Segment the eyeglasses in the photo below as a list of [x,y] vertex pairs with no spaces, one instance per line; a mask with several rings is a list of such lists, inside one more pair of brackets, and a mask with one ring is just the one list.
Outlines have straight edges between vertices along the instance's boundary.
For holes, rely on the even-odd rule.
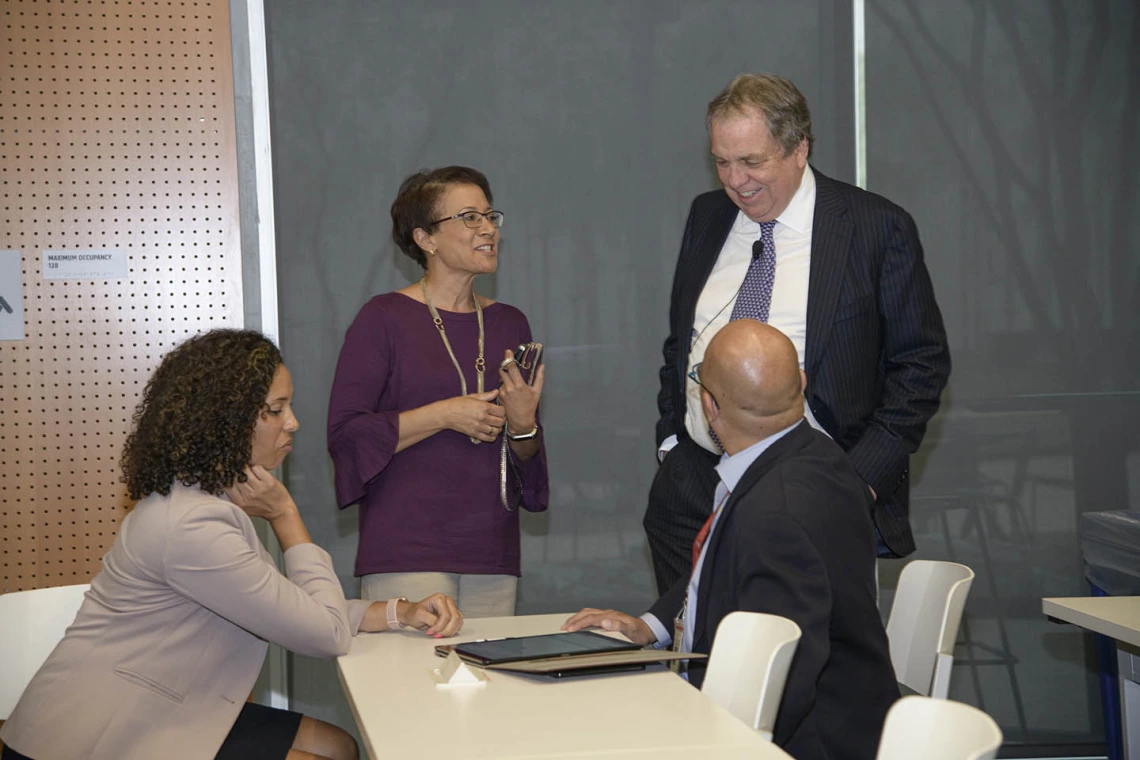
[[474,211],[466,211],[445,218],[430,222],[431,227],[443,222],[455,219],[461,219],[468,228],[476,229],[481,226],[484,218],[488,220],[497,228],[501,228],[503,224],[505,216],[503,212],[497,210],[493,210],[485,213]]
[[716,409],[720,409],[719,404],[714,394],[701,382],[699,374],[702,362],[699,362],[693,365],[687,376],[692,380],[700,387],[708,393]]

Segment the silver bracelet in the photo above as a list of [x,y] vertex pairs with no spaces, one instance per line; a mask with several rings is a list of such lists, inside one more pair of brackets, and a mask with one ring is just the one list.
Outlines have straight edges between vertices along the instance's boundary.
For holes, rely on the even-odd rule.
[[537,422],[536,422],[532,430],[526,433],[516,435],[510,432],[509,424],[505,426],[506,432],[510,440],[515,441],[527,440],[536,438],[539,430]]

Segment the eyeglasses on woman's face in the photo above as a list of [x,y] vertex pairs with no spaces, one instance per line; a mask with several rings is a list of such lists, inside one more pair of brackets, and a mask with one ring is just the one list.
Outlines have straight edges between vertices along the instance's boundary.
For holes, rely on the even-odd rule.
[[460,219],[468,228],[477,229],[482,225],[484,219],[488,220],[497,228],[501,228],[505,218],[505,214],[497,210],[493,210],[486,212],[472,211],[463,212],[431,222],[432,226],[448,221],[456,219]]

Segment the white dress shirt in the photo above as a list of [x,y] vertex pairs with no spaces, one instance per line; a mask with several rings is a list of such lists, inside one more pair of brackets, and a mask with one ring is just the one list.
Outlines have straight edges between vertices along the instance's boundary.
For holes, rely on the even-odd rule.
[[[717,332],[729,322],[736,299],[752,259],[752,246],[760,237],[760,225],[738,210],[735,221],[711,271],[696,305],[688,363],[683,369],[686,374],[686,396],[685,425],[689,436],[706,450],[719,454],[720,450],[712,441],[700,402],[700,386],[687,376],[693,366],[701,362],[708,345]],[[804,365],[806,342],[806,320],[816,185],[811,167],[806,166],[800,185],[786,209],[778,216],[773,231],[776,259],[775,275],[768,323],[788,336],[796,350],[801,370]],[[676,436],[671,436],[660,444],[659,459],[676,443]],[[805,416],[813,427],[822,430],[807,405],[805,400]]]
[[[715,468],[720,478],[713,503],[717,506],[705,541],[702,546],[689,581],[681,647],[681,651],[692,652],[692,637],[696,619],[699,583],[711,536],[715,531],[724,503],[751,465],[773,444],[800,424],[802,420],[732,455],[723,454],[720,462]],[[657,637],[659,649],[672,643],[672,634],[652,613],[646,613],[640,617],[646,622]]]

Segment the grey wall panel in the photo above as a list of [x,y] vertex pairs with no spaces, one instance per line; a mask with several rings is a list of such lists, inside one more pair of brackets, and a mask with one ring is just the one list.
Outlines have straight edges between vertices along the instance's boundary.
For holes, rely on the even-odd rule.
[[[828,2],[721,0],[697,4],[635,0],[620,2],[321,2],[273,0],[267,6],[283,351],[293,372],[302,433],[287,468],[288,481],[316,541],[331,550],[348,592],[355,593],[356,509],[336,512],[324,435],[328,393],[344,330],[369,296],[402,287],[420,274],[391,244],[388,209],[401,178],[416,169],[458,162],[480,168],[490,176],[497,207],[507,212],[498,275],[478,284],[480,291],[524,309],[537,338],[547,343],[548,380],[543,402],[551,477],[551,511],[525,520],[520,613],[571,610],[588,603],[640,611],[652,598],[651,572],[640,522],[653,469],[655,394],[673,267],[689,202],[696,193],[717,187],[708,157],[703,119],[706,103],[736,72],[772,69],[796,80],[812,103],[819,141],[814,162],[827,173],[849,178],[852,152],[838,125],[851,123],[850,86],[840,73],[851,57],[845,18]],[[293,684],[298,707],[350,724],[331,665],[296,659]]]
[[1073,628],[1048,625],[1040,612],[1040,597],[1087,594],[1077,533],[1079,515],[1095,510],[1139,509],[1140,337],[1136,298],[1140,281],[1140,217],[1135,214],[1140,158],[1135,149],[1140,109],[1140,11],[1129,0],[1045,3],[1029,0],[930,3],[911,0],[868,0],[866,58],[868,187],[901,203],[916,217],[950,336],[955,369],[943,405],[918,458],[912,515],[922,557],[960,559],[977,570],[950,696],[984,706],[1001,724],[1009,744],[1084,745],[1101,737],[1100,711],[1084,637]]

